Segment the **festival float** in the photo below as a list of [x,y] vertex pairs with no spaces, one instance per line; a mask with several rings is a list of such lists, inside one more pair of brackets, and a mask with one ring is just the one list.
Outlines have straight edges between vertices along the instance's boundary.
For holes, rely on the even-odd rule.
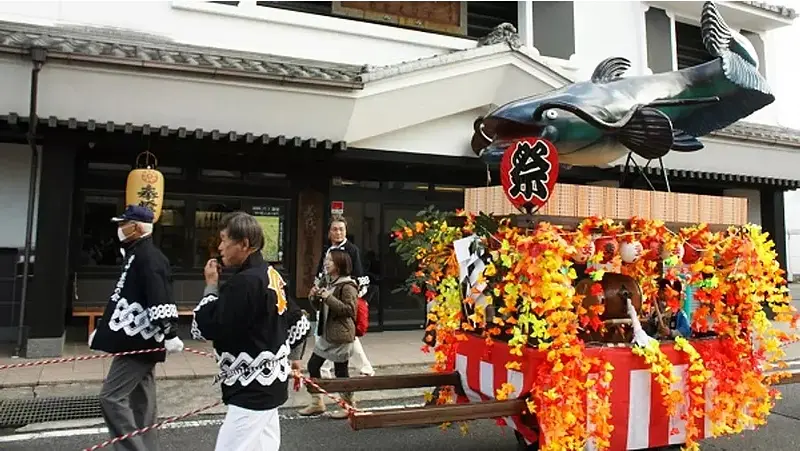
[[[706,48],[717,59],[679,71],[651,76],[625,77],[629,61],[612,57],[599,64],[590,80],[504,105],[476,121],[472,147],[481,159],[500,171],[501,186],[467,189],[464,210],[453,213],[425,210],[413,221],[399,220],[393,231],[395,251],[416,269],[408,281],[409,292],[426,298],[428,308],[424,352],[435,352],[434,373],[315,381],[327,391],[360,391],[437,386],[424,408],[351,412],[350,423],[356,429],[439,423],[446,425],[487,417],[514,429],[521,450],[618,450],[680,447],[694,451],[705,438],[733,434],[764,425],[778,395],[776,384],[798,382],[798,370],[787,365],[782,346],[797,340],[797,316],[769,235],[747,221],[747,199],[557,184],[559,164],[604,165],[628,154],[628,163],[638,166],[633,156],[658,161],[670,151],[693,152],[703,148],[697,138],[739,120],[775,100],[757,69],[757,59],[746,39],[727,26],[712,2],[705,2],[700,26]],[[768,316],[791,325],[792,333],[777,330]]]

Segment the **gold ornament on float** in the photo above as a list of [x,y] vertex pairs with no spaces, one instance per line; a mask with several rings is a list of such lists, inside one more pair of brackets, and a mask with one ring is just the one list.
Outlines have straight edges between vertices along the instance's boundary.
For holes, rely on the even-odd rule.
[[[163,202],[164,182],[164,178],[162,173],[156,169],[158,163],[156,157],[150,151],[146,151],[139,154],[136,158],[135,167],[129,174],[127,178],[126,191],[126,205],[137,205],[145,207],[151,210],[154,215],[154,223],[158,221],[161,213]],[[145,156],[144,166],[139,165],[142,157]]]

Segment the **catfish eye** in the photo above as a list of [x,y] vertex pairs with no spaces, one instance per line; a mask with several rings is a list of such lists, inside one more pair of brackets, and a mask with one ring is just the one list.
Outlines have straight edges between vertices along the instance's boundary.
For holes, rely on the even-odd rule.
[[558,118],[558,112],[555,110],[551,110],[553,109],[545,111],[544,115],[546,119],[550,120],[554,120]]

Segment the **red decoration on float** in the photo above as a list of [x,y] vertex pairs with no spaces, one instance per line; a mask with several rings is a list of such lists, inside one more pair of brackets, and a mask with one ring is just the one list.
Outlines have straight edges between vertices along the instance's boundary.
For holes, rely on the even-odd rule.
[[702,257],[700,249],[687,242],[683,244],[684,253],[683,258],[683,263],[688,264],[692,264],[698,261]]
[[619,249],[619,245],[616,239],[612,237],[602,237],[595,240],[594,243],[597,252],[602,252],[603,254],[602,263],[605,263],[611,260],[617,254]]
[[501,161],[500,170],[501,182],[508,199],[516,208],[525,213],[530,214],[545,205],[552,193],[558,177],[559,167],[557,150],[554,145],[545,139],[537,138],[523,138],[512,143],[505,152]]

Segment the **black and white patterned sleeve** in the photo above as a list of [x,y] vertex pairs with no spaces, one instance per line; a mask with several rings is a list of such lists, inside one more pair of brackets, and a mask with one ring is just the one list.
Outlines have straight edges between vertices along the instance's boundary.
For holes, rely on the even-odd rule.
[[359,288],[358,297],[363,298],[367,294],[370,284],[370,280],[369,276],[357,277],[357,281]]
[[160,265],[156,264],[144,269],[142,273],[147,304],[148,319],[151,325],[158,327],[164,335],[164,339],[170,339],[177,336],[178,312],[177,307],[172,298],[172,282],[169,267],[166,265]]
[[193,318],[191,328],[191,335],[193,339],[198,340],[205,341],[209,339],[213,339],[214,333],[214,328],[212,319],[214,314],[215,304],[219,297],[217,286],[207,286],[204,291],[202,298],[193,311]]

